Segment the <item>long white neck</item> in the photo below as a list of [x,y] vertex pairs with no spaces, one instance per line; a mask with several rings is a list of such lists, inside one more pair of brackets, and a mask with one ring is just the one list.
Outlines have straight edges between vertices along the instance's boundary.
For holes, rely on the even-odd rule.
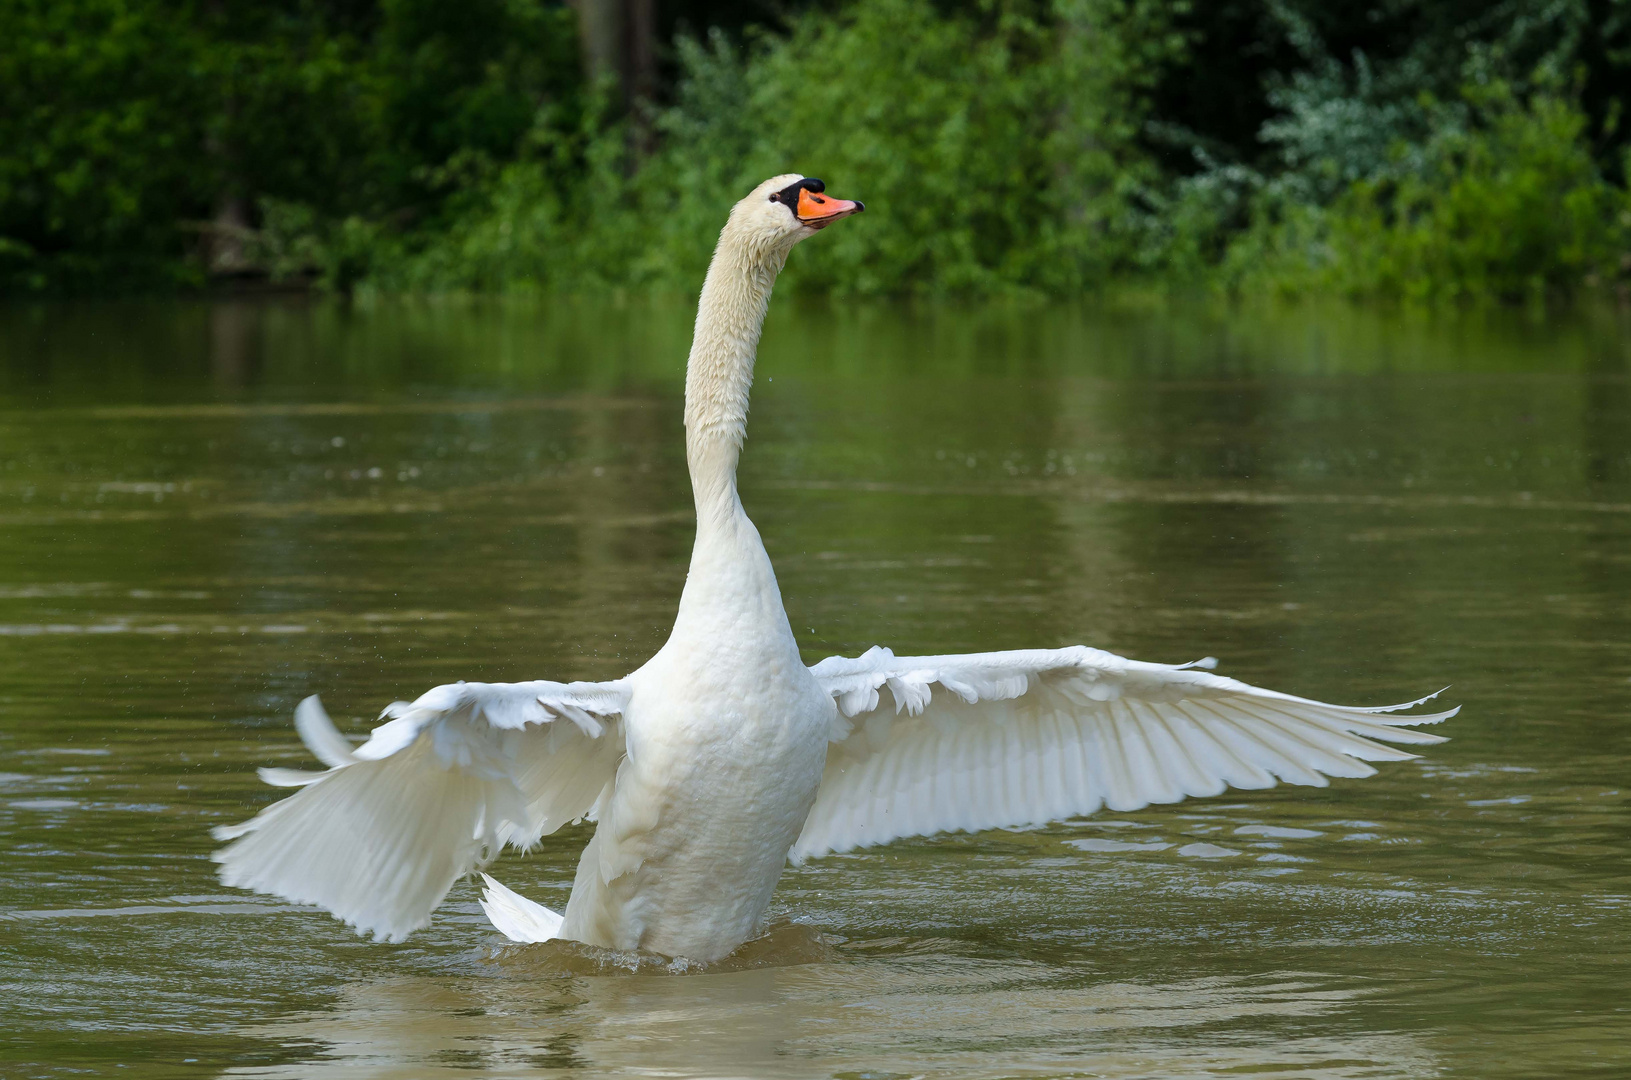
[[687,458],[698,516],[699,542],[743,513],[736,488],[736,472],[745,429],[756,351],[772,287],[788,253],[780,244],[759,243],[733,220],[723,230],[702,289],[687,370],[685,404]]
[[736,671],[705,659],[723,650],[756,651],[795,668],[802,665],[783,605],[773,569],[758,532],[744,511],[737,492],[736,471],[744,436],[756,350],[772,286],[792,244],[791,238],[768,236],[743,221],[735,211],[723,231],[703,287],[687,372],[685,413],[687,457],[698,517],[695,545],[670,644],[693,670]]

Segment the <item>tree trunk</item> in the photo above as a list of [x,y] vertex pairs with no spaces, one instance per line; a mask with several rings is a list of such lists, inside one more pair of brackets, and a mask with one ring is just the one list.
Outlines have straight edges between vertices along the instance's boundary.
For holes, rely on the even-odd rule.
[[619,107],[629,112],[636,129],[637,143],[645,141],[648,124],[644,106],[654,98],[657,88],[657,17],[655,0],[570,0],[578,18],[580,50],[585,76],[593,81],[610,79],[615,87],[616,101]]
[[207,230],[206,240],[208,272],[213,276],[234,276],[243,274],[253,269],[246,250],[246,243],[252,235],[248,201],[240,195],[225,194],[220,197],[215,215]]
[[623,89],[622,62],[624,31],[624,0],[571,0],[571,5],[577,14],[581,57],[586,77],[593,81],[609,78],[617,82],[620,94]]

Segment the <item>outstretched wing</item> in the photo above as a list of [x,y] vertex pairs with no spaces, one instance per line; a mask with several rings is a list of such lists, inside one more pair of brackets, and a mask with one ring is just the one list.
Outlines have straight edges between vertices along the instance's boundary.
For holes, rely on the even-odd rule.
[[563,825],[589,814],[625,752],[621,717],[629,694],[625,682],[562,684],[542,681],[510,684],[457,683],[437,687],[411,703],[395,702],[381,715],[392,718],[356,748],[334,727],[315,696],[301,702],[295,721],[305,745],[330,768],[322,773],[262,768],[259,775],[270,784],[302,788],[245,823],[214,829],[215,838],[233,842],[215,853],[223,883],[325,907],[337,917],[380,940],[398,941],[424,925],[456,880],[497,854],[505,843],[527,848]]
[[1140,662],[1080,646],[951,656],[899,657],[878,647],[857,658],[829,657],[810,669],[836,699],[843,729],[835,734],[817,799],[791,854],[795,861],[910,836],[1031,824],[1091,813],[1102,806],[1121,811],[1239,788],[1268,788],[1277,780],[1324,787],[1327,776],[1362,777],[1376,772],[1366,761],[1405,759],[1415,756],[1376,741],[1429,745],[1442,737],[1397,726],[1439,723],[1457,712],[1387,716],[1422,702],[1376,708],[1336,706],[1266,690],[1201,670],[1216,661],[1174,666]]

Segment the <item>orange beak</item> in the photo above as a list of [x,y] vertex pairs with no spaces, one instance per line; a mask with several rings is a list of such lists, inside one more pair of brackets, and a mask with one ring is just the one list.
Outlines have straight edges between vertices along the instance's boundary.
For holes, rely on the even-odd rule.
[[858,201],[838,199],[829,195],[814,193],[806,188],[800,190],[796,214],[801,223],[813,229],[820,229],[833,221],[864,211],[864,204]]

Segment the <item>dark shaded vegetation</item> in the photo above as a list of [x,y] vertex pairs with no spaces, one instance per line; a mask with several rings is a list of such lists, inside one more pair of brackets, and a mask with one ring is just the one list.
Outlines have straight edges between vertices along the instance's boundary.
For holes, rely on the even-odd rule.
[[536,0],[192,0],[12,0],[0,15],[0,288],[13,293],[190,287],[232,277],[404,291],[694,287],[726,207],[760,178],[787,170],[819,175],[882,211],[811,246],[789,271],[791,286],[848,293],[1099,292],[1109,288],[1217,288],[1248,295],[1319,292],[1431,302],[1537,300],[1589,290],[1623,294],[1631,277],[1631,224],[1624,103],[1631,76],[1631,0],[1217,0],[883,0],[837,5],[581,0],[572,8]]

